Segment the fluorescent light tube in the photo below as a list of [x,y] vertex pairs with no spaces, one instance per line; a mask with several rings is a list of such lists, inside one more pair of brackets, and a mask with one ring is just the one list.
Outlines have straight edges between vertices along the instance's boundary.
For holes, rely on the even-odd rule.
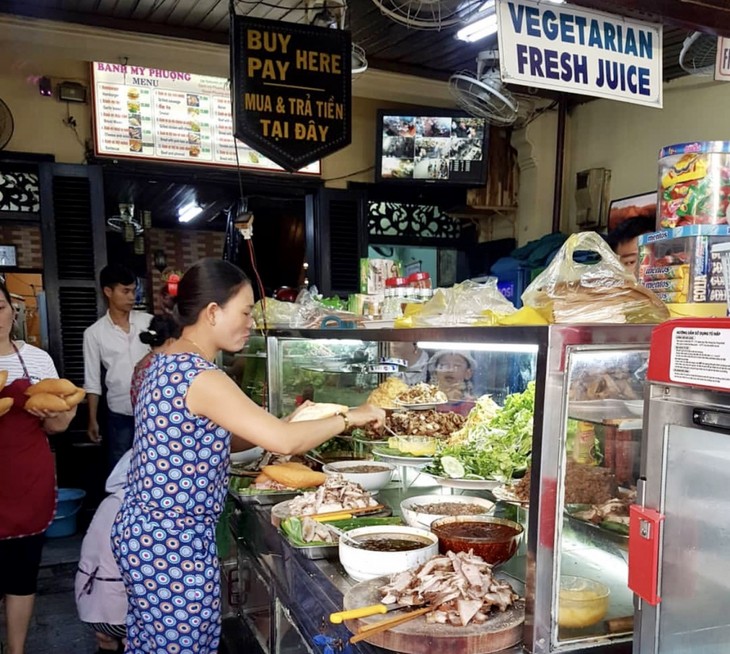
[[178,211],[178,218],[179,222],[184,223],[190,222],[200,214],[203,210],[203,208],[195,202],[190,202],[190,203],[182,207]]
[[422,349],[433,350],[479,351],[536,354],[538,350],[538,344],[487,343],[441,342],[418,342],[417,346]]
[[457,32],[456,37],[461,40],[469,42],[475,42],[492,35],[498,31],[497,18],[496,12],[482,18],[476,20],[468,24]]

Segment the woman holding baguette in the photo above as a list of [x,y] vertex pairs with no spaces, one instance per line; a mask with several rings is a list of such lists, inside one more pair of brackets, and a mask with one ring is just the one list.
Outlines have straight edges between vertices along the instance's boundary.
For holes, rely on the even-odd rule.
[[[0,381],[5,378],[0,387],[0,502],[0,597],[5,596],[8,654],[22,654],[32,613],[44,534],[55,514],[56,494],[54,461],[46,435],[66,430],[77,409],[70,407],[61,397],[51,394],[45,398],[39,393],[33,401],[37,408],[24,408],[29,399],[26,392],[41,381],[50,390],[76,391],[72,382],[60,380],[50,356],[45,352],[24,342],[12,340],[11,335],[15,315],[7,287],[0,283]],[[51,409],[44,407],[43,399],[50,402]]]
[[129,601],[126,653],[216,654],[220,637],[220,574],[215,543],[215,526],[224,505],[228,480],[229,449],[244,450],[256,445],[281,454],[305,452],[352,426],[383,425],[384,411],[368,404],[318,420],[288,423],[267,413],[246,396],[214,362],[219,351],[238,352],[247,341],[252,324],[253,292],[248,278],[235,265],[221,260],[203,259],[188,270],[179,283],[175,313],[182,330],[180,338],[153,357],[140,388],[135,410],[135,431],[132,463],[124,500],[112,531],[112,546],[123,574]]

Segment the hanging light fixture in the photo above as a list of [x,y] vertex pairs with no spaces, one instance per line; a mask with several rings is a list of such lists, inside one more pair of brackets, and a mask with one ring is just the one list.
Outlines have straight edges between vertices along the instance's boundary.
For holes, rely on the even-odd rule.
[[161,274],[167,267],[167,259],[164,250],[160,249],[154,251],[153,258],[153,264],[156,270]]
[[142,212],[142,225],[143,229],[147,230],[152,228],[152,213],[149,209]]
[[143,255],[145,251],[144,237],[140,234],[134,238],[134,254],[139,255]]
[[122,230],[123,238],[125,242],[130,243],[134,241],[135,236],[135,232],[133,224],[129,221],[125,221]]

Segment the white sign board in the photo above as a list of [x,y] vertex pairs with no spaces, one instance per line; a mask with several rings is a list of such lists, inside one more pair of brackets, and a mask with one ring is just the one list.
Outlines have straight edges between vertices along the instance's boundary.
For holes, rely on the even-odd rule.
[[[94,135],[96,154],[103,155],[224,166],[233,166],[282,173],[283,169],[233,136],[230,90],[226,79],[144,67],[94,62],[92,68]],[[298,172],[320,174],[320,162],[314,162]]]
[[627,102],[658,108],[662,108],[662,27],[658,25],[576,7],[529,0],[497,0],[501,75],[504,82]]
[[670,381],[727,390],[730,386],[730,329],[676,328],[672,333],[671,353],[669,377]]
[[730,38],[722,37],[718,37],[716,62],[715,71],[715,79],[719,81],[730,81]]

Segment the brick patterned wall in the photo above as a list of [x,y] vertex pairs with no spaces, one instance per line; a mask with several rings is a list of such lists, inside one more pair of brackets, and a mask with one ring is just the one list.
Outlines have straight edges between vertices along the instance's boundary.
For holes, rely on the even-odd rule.
[[161,309],[159,291],[163,283],[163,276],[154,268],[154,253],[160,249],[165,252],[169,269],[183,272],[198,260],[207,257],[222,258],[225,236],[224,232],[151,229],[145,231],[146,246],[147,270],[151,272],[152,293],[154,313],[158,313]]
[[0,244],[7,245],[15,245],[17,249],[17,264],[19,268],[28,269],[36,269],[41,270],[43,266],[40,225],[4,224],[0,222]]

